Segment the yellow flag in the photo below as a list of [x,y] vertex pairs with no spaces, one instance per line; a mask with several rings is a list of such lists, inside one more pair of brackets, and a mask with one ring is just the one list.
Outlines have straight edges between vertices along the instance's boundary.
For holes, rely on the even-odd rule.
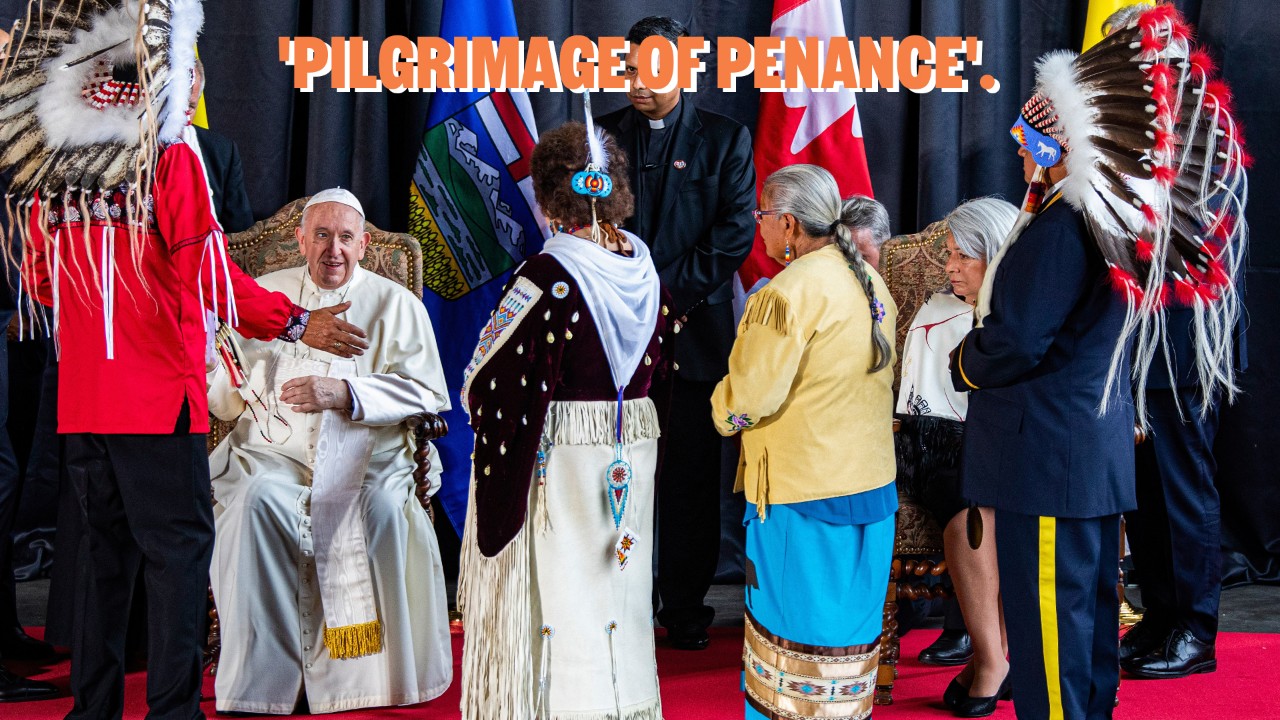
[[[198,100],[196,111],[193,117],[192,124],[201,128],[208,129],[209,127],[206,109],[205,99],[202,93]],[[199,58],[198,47],[196,50],[196,57]]]
[[1102,26],[1111,14],[1125,6],[1137,4],[1153,6],[1155,0],[1089,0],[1087,18],[1082,51],[1086,51],[1105,37]]

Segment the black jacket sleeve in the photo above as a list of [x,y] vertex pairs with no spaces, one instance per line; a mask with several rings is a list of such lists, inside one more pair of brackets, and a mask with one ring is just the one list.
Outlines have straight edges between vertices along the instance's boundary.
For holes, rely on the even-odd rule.
[[687,251],[659,269],[660,277],[665,287],[671,292],[678,316],[682,316],[730,280],[749,254],[754,240],[754,222],[751,211],[755,208],[756,179],[750,134],[745,127],[737,125],[719,170],[714,222],[709,230]]

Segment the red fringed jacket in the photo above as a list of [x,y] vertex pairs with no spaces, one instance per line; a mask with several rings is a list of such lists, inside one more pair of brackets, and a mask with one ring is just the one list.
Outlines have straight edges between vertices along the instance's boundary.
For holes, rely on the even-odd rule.
[[[26,290],[42,303],[56,308],[60,363],[58,410],[59,433],[172,434],[184,399],[189,405],[192,433],[209,431],[205,373],[205,307],[215,309],[226,321],[229,307],[234,307],[240,334],[259,339],[273,339],[296,327],[302,313],[284,294],[266,292],[227,258],[223,233],[211,211],[206,179],[193,149],[180,142],[167,147],[160,156],[152,188],[150,221],[141,232],[142,257],[134,258],[124,191],[99,193],[85,206],[56,197],[43,209],[38,199],[31,213],[31,240],[23,259],[22,274]],[[233,289],[233,305],[228,304],[227,284]]]

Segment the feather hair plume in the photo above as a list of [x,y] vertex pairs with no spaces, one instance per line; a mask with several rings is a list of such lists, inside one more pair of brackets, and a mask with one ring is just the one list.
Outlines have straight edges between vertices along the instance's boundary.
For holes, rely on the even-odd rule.
[[602,173],[608,173],[610,159],[605,148],[604,130],[596,126],[594,122],[589,91],[584,90],[583,94],[584,100],[584,110],[588,148],[588,154],[589,164],[594,165]]

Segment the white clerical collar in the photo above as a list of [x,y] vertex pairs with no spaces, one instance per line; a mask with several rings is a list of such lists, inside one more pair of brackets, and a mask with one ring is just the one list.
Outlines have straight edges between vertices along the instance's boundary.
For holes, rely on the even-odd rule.
[[669,125],[668,120],[674,123],[678,120],[679,116],[682,111],[682,100],[675,105],[667,115],[662,118],[658,119],[647,118],[648,123],[650,130],[660,130],[664,129]]
[[311,277],[308,266],[304,265],[301,269],[302,279],[300,298],[316,295],[335,294],[341,297],[345,298],[350,289],[359,281],[364,270],[357,264],[353,269],[351,275],[346,283],[333,290],[327,290],[318,286]]

